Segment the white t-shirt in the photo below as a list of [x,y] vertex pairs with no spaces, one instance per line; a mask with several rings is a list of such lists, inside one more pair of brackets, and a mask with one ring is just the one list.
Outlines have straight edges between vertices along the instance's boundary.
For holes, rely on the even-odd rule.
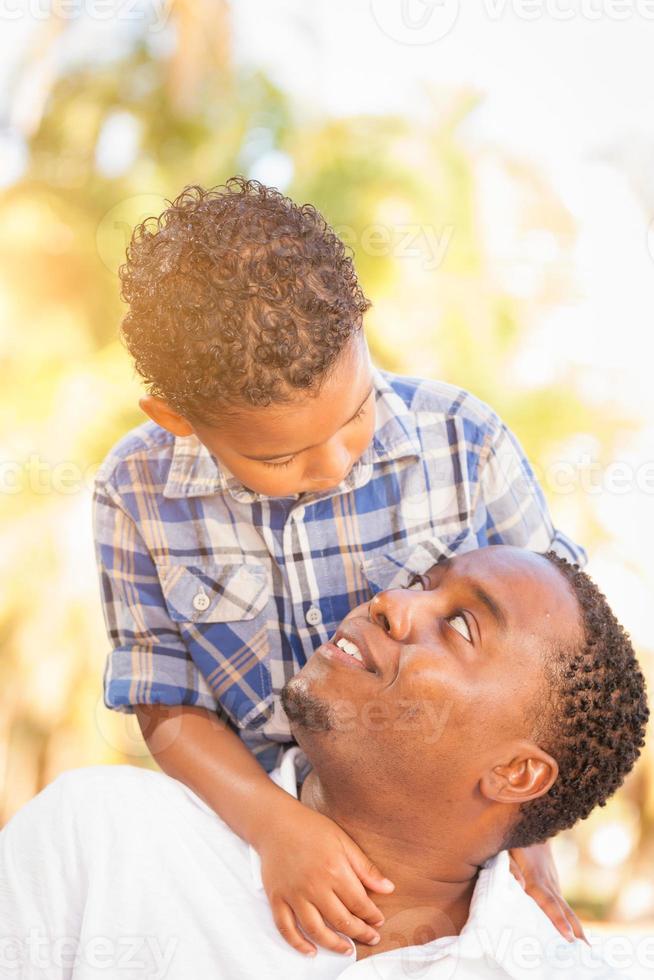
[[[291,949],[277,932],[261,883],[257,856],[193,792],[164,774],[126,766],[83,768],[62,775],[17,813],[0,835],[0,976],[25,980],[82,980],[147,978],[151,980],[373,980],[478,980],[482,978],[605,980],[618,976],[581,942],[568,945],[510,875],[506,853],[499,854],[480,872],[467,924],[459,936],[356,960],[321,949],[312,960]],[[291,749],[272,778],[296,796],[296,766],[306,764],[298,749]]]

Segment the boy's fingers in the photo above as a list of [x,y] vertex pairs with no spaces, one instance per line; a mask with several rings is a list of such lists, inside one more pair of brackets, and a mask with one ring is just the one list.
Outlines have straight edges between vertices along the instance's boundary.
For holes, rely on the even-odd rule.
[[284,902],[278,901],[271,904],[274,921],[278,930],[286,942],[292,947],[302,954],[310,956],[315,956],[317,952],[316,947],[306,939],[298,929],[295,916],[291,908]]
[[562,902],[564,912],[572,929],[575,936],[588,944],[588,941],[581,923],[577,916],[567,903]]
[[575,913],[559,894],[546,891],[542,889],[533,889],[532,895],[554,924],[560,933],[570,942],[578,938],[588,943],[582,926]]
[[376,945],[380,940],[379,933],[366,922],[351,913],[335,894],[330,902],[326,904],[323,913],[324,917],[333,928],[355,940],[370,945]]
[[351,944],[344,939],[326,925],[322,916],[316,907],[305,901],[295,912],[298,922],[308,937],[319,946],[341,954],[350,954],[352,950]]
[[386,878],[373,862],[369,860],[365,854],[355,845],[351,845],[348,855],[351,864],[357,875],[365,887],[378,892],[385,893],[389,893],[393,891],[395,886],[392,881]]
[[378,927],[383,924],[384,916],[380,910],[367,894],[359,879],[353,876],[351,881],[346,882],[338,891],[336,896],[350,913],[374,927]]
[[575,934],[562,905],[560,901],[550,893],[545,891],[539,887],[532,889],[530,894],[549,918],[564,938],[571,942],[575,939]]
[[510,870],[513,875],[522,888],[526,890],[526,882],[524,876],[520,867],[512,856],[510,859]]

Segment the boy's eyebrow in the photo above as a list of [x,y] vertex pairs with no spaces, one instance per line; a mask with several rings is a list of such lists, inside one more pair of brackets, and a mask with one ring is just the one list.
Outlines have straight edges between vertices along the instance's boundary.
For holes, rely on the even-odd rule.
[[[254,461],[270,462],[274,460],[296,455],[309,449],[313,448],[315,444],[301,449],[284,453],[280,453],[270,456],[252,456],[243,454],[244,458]],[[367,401],[375,388],[372,384],[366,395],[358,407],[350,417],[343,425],[347,425],[361,410],[366,401]]]

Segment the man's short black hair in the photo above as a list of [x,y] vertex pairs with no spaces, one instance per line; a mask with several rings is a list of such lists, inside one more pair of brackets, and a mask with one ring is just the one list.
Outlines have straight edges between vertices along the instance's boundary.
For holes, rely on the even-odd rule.
[[272,187],[234,176],[224,185],[208,190],[188,185],[158,218],[148,218],[134,229],[125,262],[120,268],[121,296],[130,305],[122,325],[122,337],[150,394],[160,397],[188,420],[211,424],[243,408],[287,401],[295,390],[316,390],[352,337],[361,330],[363,313],[371,306],[359,286],[351,257],[340,239],[312,205],[299,206]]
[[546,669],[549,691],[534,738],[556,760],[559,767],[558,778],[547,794],[522,806],[505,846],[522,847],[544,840],[586,818],[597,805],[602,806],[620,786],[640,755],[649,714],[645,682],[628,635],[613,614],[605,597],[594,582],[575,564],[568,563],[553,552],[544,555],[565,577],[577,600],[580,611],[582,638],[578,646],[553,650],[548,654]]

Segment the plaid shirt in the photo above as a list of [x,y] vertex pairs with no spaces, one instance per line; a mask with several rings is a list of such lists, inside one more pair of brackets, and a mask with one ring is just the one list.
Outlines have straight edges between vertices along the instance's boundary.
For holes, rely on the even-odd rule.
[[98,473],[94,498],[94,527],[104,615],[112,648],[105,669],[105,704],[129,712],[137,704],[195,705],[218,711],[269,770],[277,764],[281,747],[292,739],[278,696],[285,683],[335,630],[349,610],[381,589],[405,585],[411,573],[424,572],[440,558],[494,543],[508,543],[540,551],[552,548],[569,559],[584,563],[585,552],[553,528],[541,491],[515,437],[488,407],[463,390],[437,381],[407,378],[375,370],[376,424],[374,439],[341,486],[327,492],[276,498],[253,493],[236,480],[194,436],[176,437],[150,421],[129,432],[112,450]]

